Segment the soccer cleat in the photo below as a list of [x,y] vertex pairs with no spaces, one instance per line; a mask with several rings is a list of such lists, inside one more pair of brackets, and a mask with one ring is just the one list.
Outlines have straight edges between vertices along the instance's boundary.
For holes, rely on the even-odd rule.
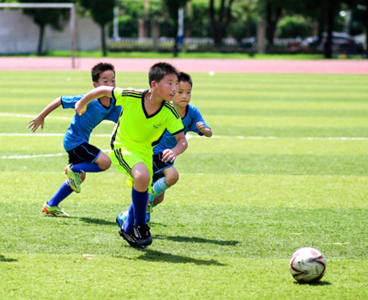
[[145,247],[151,245],[152,243],[152,237],[150,233],[150,227],[146,224],[139,224],[135,227],[134,228],[134,233],[136,238],[137,244],[141,246],[141,247]]
[[130,233],[125,232],[124,228],[122,226],[119,231],[119,235],[125,240],[129,243],[130,246],[135,247],[142,247],[137,243],[137,239],[134,234],[135,233],[128,234]]
[[[120,218],[122,222],[126,222],[128,218],[128,209],[127,211],[120,213],[119,214],[117,218]],[[118,220],[117,221],[118,223]]]
[[116,221],[120,229],[121,228],[122,228],[123,225],[126,220],[127,219],[123,219],[123,214],[126,212],[122,212],[121,214],[120,212],[116,218]]
[[82,181],[81,178],[81,173],[78,173],[71,170],[71,168],[72,164],[70,164],[65,167],[65,173],[68,177],[69,181],[69,185],[76,193],[80,193],[81,189],[81,185],[80,187]]
[[43,206],[42,210],[47,214],[51,215],[55,217],[62,217],[66,218],[70,217],[70,215],[63,211],[64,210],[57,206],[49,206],[46,202]]
[[151,203],[148,203],[148,206],[146,212],[146,222],[147,224],[150,220],[150,215],[153,211],[153,207],[152,207]]

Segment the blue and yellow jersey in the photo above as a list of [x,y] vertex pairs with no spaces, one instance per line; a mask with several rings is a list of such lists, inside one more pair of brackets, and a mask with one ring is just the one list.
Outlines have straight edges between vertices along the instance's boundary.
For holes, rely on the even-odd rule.
[[159,110],[152,115],[148,115],[145,109],[144,102],[144,97],[148,90],[142,90],[114,88],[112,93],[115,101],[115,105],[122,106],[122,110],[119,119],[112,136],[111,144],[112,150],[119,148],[123,148],[135,153],[145,156],[152,156],[154,147],[158,144],[165,131],[167,131],[174,135],[184,131],[184,127],[177,109],[169,102],[163,100],[162,104]]

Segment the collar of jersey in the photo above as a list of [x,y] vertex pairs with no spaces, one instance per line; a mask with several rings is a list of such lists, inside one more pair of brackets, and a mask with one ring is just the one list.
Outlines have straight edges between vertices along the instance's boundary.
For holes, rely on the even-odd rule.
[[160,108],[153,114],[152,115],[148,115],[148,114],[145,108],[144,101],[145,96],[149,90],[145,90],[142,95],[141,103],[142,107],[144,113],[146,118],[151,118],[158,114],[161,110],[165,102],[165,100],[163,100]]

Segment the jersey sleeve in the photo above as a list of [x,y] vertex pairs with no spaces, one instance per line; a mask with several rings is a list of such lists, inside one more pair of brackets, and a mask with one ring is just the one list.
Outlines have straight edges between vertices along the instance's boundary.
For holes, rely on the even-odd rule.
[[141,99],[142,97],[143,90],[137,90],[130,88],[122,88],[115,87],[112,91],[112,96],[115,102],[115,105],[124,107],[130,101],[131,101],[136,98]]
[[116,106],[105,116],[104,120],[109,120],[115,122],[113,123],[117,123],[120,115],[120,113],[122,109],[122,107],[118,106]]
[[195,125],[199,122],[203,122],[206,128],[210,128],[209,127],[202,116],[198,108],[192,105],[191,110],[192,121],[188,130],[189,131],[196,132],[198,135],[203,136],[204,134],[198,130],[197,126]]
[[61,96],[61,103],[63,108],[65,109],[69,108],[73,108],[75,107],[75,103],[79,101],[84,95],[77,95],[75,96]]
[[170,117],[168,122],[167,129],[170,133],[174,136],[182,132],[184,132],[184,126],[181,119],[179,114],[175,107],[172,107],[172,109],[174,112],[175,113],[170,113]]

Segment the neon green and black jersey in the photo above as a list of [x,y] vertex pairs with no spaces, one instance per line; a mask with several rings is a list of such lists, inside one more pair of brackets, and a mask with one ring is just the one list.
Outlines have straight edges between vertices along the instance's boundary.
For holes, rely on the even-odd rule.
[[178,112],[174,105],[167,101],[163,100],[161,108],[157,112],[152,115],[147,115],[144,105],[144,97],[148,90],[142,90],[114,88],[112,94],[117,106],[122,106],[122,110],[119,119],[112,136],[111,144],[112,150],[119,148],[123,148],[133,152],[140,153],[144,155],[153,155],[153,146],[157,145],[166,130],[175,135],[184,131],[184,127],[182,121]]

